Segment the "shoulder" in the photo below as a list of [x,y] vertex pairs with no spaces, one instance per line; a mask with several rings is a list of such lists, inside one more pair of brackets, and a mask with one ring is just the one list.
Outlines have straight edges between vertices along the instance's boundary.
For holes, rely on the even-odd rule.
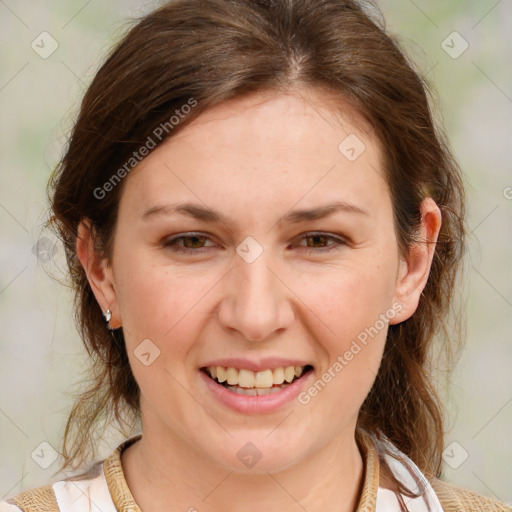
[[433,478],[430,483],[443,507],[446,512],[512,512],[512,506],[504,503],[496,499],[484,496],[474,492],[443,481],[439,479]]
[[90,502],[98,505],[103,512],[116,512],[113,505],[103,473],[101,461],[89,471],[81,475],[58,481],[52,484],[34,488],[19,493],[8,500],[0,504],[0,512],[83,512],[90,511]]
[[59,512],[56,497],[52,485],[47,485],[21,492],[9,500],[0,502],[0,512],[14,512],[38,510],[42,512]]
[[[141,438],[141,433],[122,442],[105,460],[94,463],[86,472],[76,476],[72,476],[49,485],[33,488],[22,492],[6,500],[0,502],[0,512],[90,512],[92,502],[95,509],[104,512],[116,512],[124,507],[114,503],[111,488],[114,492],[117,502],[124,502],[130,495],[126,485],[120,460],[120,455],[124,448]],[[139,509],[133,505],[132,510]],[[105,466],[108,470],[105,475]]]

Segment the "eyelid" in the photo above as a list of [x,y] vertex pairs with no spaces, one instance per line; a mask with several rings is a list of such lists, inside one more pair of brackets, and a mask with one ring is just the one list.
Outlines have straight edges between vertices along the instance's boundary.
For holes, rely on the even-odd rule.
[[[191,252],[198,253],[202,252],[208,248],[206,247],[196,249],[192,249],[176,245],[175,242],[179,240],[184,239],[195,237],[203,237],[211,241],[211,238],[208,234],[200,232],[187,232],[168,238],[164,239],[163,244],[164,247],[169,247],[178,252],[193,253]],[[212,247],[211,245],[207,247]]]
[[322,236],[326,238],[335,240],[340,242],[349,243],[344,236],[333,233],[321,231],[307,231],[296,236],[295,239],[303,240],[303,239],[315,236]]
[[316,248],[311,247],[301,246],[301,250],[307,252],[320,253],[338,249],[342,246],[349,245],[349,242],[342,236],[327,232],[317,231],[309,231],[298,235],[299,241],[301,241],[310,237],[319,236],[325,237],[327,239],[336,242],[331,244],[324,247]]
[[[302,252],[317,253],[327,252],[334,249],[334,250],[343,246],[349,245],[349,241],[344,237],[333,233],[318,231],[308,231],[298,235],[294,240],[298,240],[300,242],[305,239],[315,236],[321,236],[327,238],[325,239],[335,242],[323,247],[314,248],[316,247],[299,246]],[[201,247],[196,249],[183,247],[176,245],[176,242],[180,240],[195,237],[203,237],[207,240],[212,241],[210,234],[199,232],[188,232],[179,234],[164,240],[163,246],[177,252],[192,254],[193,253],[202,253],[209,248],[213,248],[214,246]]]

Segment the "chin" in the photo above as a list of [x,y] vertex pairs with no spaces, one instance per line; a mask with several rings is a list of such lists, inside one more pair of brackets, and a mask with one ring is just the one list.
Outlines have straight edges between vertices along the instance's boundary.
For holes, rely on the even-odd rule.
[[281,472],[295,465],[306,456],[305,440],[298,440],[291,442],[290,437],[285,435],[286,443],[278,438],[272,439],[273,433],[266,439],[268,432],[259,435],[254,432],[247,432],[247,434],[235,435],[227,440],[225,446],[220,446],[213,452],[206,447],[209,457],[226,469],[232,472],[242,474],[261,474]]

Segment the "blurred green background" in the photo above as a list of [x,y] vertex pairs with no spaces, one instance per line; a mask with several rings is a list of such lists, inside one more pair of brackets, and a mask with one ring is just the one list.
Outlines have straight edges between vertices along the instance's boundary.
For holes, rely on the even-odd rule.
[[[0,498],[56,479],[57,461],[44,470],[35,461],[44,441],[58,449],[75,384],[83,377],[84,353],[72,320],[72,298],[70,292],[50,276],[61,277],[64,269],[63,251],[49,234],[41,232],[46,213],[45,186],[50,173],[60,157],[82,95],[108,49],[124,30],[127,18],[141,16],[158,4],[131,0],[36,2],[0,0],[0,33],[2,52],[0,71],[0,231]],[[450,482],[512,503],[512,345],[511,341],[512,293],[512,128],[512,30],[512,2],[491,0],[387,0],[379,2],[391,31],[395,32],[417,65],[435,85],[445,126],[454,152],[468,180],[468,223],[471,233],[462,298],[464,302],[466,347],[449,387],[449,416],[444,476]],[[107,455],[122,437],[114,431],[103,442],[99,454]],[[54,43],[58,49],[46,57]]]

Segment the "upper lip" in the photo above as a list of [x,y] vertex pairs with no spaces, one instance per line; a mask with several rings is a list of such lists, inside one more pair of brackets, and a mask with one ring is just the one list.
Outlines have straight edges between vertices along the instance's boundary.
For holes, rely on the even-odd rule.
[[202,365],[201,368],[210,367],[230,367],[238,369],[247,369],[256,372],[268,369],[293,366],[306,366],[311,364],[303,360],[275,357],[267,357],[257,360],[251,360],[244,358],[227,358],[211,360]]

